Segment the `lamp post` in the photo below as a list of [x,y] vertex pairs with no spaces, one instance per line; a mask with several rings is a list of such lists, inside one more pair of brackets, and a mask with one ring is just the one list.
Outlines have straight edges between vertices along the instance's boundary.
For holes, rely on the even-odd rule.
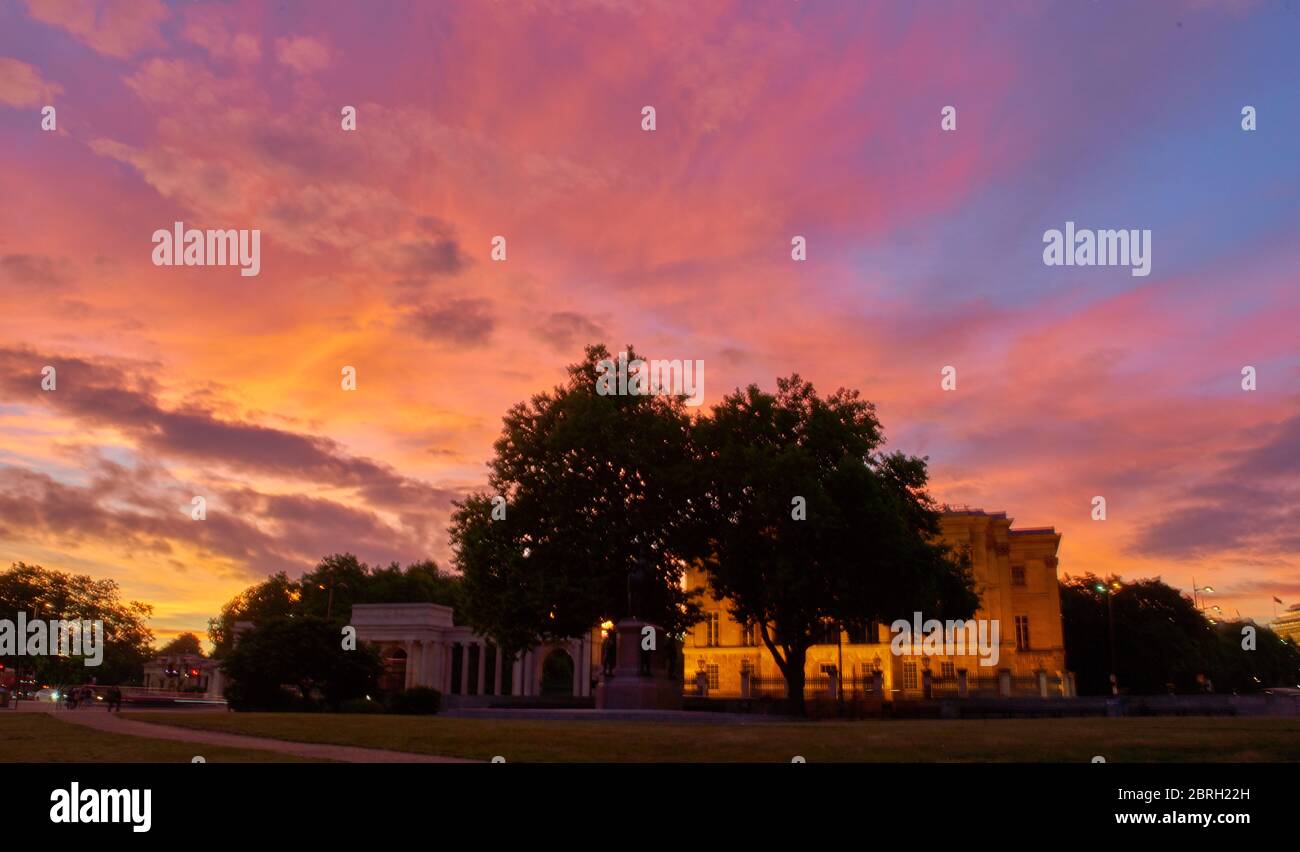
[[1113,612],[1113,597],[1115,592],[1122,588],[1122,584],[1117,581],[1111,581],[1109,585],[1099,583],[1095,585],[1094,589],[1105,596],[1107,603],[1107,615],[1109,642],[1110,670],[1110,679],[1112,695],[1118,695],[1115,631]]
[[332,604],[335,586],[339,585],[345,588],[350,588],[347,583],[337,581],[331,578],[329,584],[318,584],[318,588],[322,590],[328,590],[326,619],[327,621],[331,618],[332,612]]
[[1193,576],[1193,583],[1194,605],[1200,608],[1200,605],[1198,595],[1199,592],[1214,593],[1215,590],[1211,586],[1197,587],[1195,579]]

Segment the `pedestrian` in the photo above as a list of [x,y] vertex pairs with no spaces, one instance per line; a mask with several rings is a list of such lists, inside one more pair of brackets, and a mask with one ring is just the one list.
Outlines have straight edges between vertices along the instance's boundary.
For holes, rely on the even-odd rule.
[[108,694],[108,712],[113,712],[115,708],[120,715],[122,696],[120,688],[116,686],[112,686],[107,690]]

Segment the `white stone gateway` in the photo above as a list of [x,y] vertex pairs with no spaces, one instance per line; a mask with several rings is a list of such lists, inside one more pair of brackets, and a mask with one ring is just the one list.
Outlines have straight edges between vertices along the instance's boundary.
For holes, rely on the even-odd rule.
[[391,604],[354,604],[351,622],[358,640],[379,645],[389,688],[430,687],[441,691],[448,706],[484,704],[504,696],[541,696],[544,659],[557,652],[567,653],[573,665],[572,697],[591,696],[592,644],[589,636],[540,645],[509,661],[491,640],[475,633],[470,627],[455,625],[452,607],[429,603],[395,603]]

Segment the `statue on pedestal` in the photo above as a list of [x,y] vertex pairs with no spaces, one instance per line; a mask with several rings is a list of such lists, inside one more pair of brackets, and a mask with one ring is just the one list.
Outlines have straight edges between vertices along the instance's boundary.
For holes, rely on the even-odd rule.
[[627,580],[627,610],[626,617],[636,618],[641,616],[640,610],[644,609],[648,576],[645,564],[645,560],[639,557],[633,557]]
[[605,676],[612,676],[617,662],[617,642],[614,629],[610,629],[606,634],[601,646],[602,671]]

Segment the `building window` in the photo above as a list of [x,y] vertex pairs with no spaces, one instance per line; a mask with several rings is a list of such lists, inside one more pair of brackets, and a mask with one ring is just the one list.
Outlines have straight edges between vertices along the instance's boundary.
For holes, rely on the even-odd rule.
[[748,647],[756,647],[759,643],[758,630],[756,625],[752,622],[742,626],[741,645]]
[[955,664],[950,661],[941,661],[940,668],[940,678],[946,681],[955,679]]
[[850,625],[846,628],[846,639],[849,644],[879,644],[878,621],[868,621],[864,624]]
[[710,690],[716,690],[720,688],[719,667],[717,664],[707,665],[707,672],[708,686]]
[[707,614],[706,625],[706,646],[716,646],[720,644],[720,618],[719,613],[715,611]]
[[1029,622],[1028,617],[1024,615],[1017,615],[1014,620],[1015,622],[1015,629],[1016,647],[1017,651],[1028,651],[1030,647]]
[[903,665],[903,689],[908,690],[918,688],[917,664],[913,662],[905,662]]
[[1012,585],[1022,587],[1026,585],[1026,580],[1025,567],[1022,565],[1011,565],[1011,577]]
[[813,627],[812,635],[813,645],[833,645],[838,644],[839,638],[838,624],[826,621],[822,621]]

